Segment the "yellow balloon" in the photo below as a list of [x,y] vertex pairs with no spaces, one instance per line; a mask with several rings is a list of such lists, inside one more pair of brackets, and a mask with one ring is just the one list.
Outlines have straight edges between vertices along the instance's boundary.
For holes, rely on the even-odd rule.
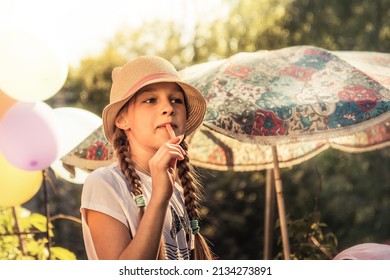
[[43,178],[42,171],[28,171],[22,170],[14,166],[7,161],[0,152],[0,207],[8,207],[20,205],[26,202],[32,198],[38,191],[42,183]]

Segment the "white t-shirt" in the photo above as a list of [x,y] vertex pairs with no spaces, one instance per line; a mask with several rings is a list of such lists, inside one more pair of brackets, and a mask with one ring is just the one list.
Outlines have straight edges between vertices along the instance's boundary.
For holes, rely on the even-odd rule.
[[[88,225],[86,224],[83,209],[89,209],[101,212],[114,218],[120,221],[130,230],[133,237],[136,235],[137,229],[140,221],[139,210],[134,201],[134,196],[129,190],[127,181],[116,162],[109,166],[97,169],[88,176],[83,186],[80,211],[81,211],[83,236],[88,259],[98,259],[96,253]],[[188,215],[184,208],[182,187],[176,182],[174,190],[166,215],[163,228],[163,234],[166,250],[167,259],[190,259],[190,253],[193,248],[193,235],[191,231]],[[150,199],[152,186],[152,182],[151,177],[141,172],[137,171],[142,183],[142,189],[146,205],[146,209]]]

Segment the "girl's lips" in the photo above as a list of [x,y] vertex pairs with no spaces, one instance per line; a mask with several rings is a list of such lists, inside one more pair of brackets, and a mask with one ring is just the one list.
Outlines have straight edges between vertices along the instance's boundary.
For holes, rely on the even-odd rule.
[[174,129],[178,127],[174,124],[170,123],[164,123],[166,124],[159,125],[158,128],[166,128],[167,126],[168,125],[169,125]]

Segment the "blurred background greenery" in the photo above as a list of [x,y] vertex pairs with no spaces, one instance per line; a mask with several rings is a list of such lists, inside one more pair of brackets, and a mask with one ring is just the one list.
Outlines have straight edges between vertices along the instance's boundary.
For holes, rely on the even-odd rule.
[[[226,17],[197,23],[190,38],[177,23],[166,21],[146,21],[141,28],[133,29],[126,27],[117,31],[100,55],[83,58],[79,66],[71,68],[66,82],[61,91],[47,102],[54,108],[70,106],[88,110],[100,116],[103,108],[108,102],[112,68],[143,54],[159,55],[169,60],[179,69],[201,62],[228,57],[239,52],[276,49],[296,45],[313,45],[331,50],[348,50],[390,52],[390,1],[386,0],[240,0],[221,0],[221,5],[229,9]],[[390,175],[389,171],[390,149],[386,149],[358,154],[350,154],[330,149],[301,164],[282,171],[286,209],[288,215],[291,252],[296,259],[328,259],[345,248],[358,243],[369,242],[385,243],[390,241]],[[247,172],[223,172],[197,168],[205,187],[205,216],[201,222],[202,230],[211,243],[217,256],[222,259],[263,259],[265,184],[267,171]],[[51,172],[52,183],[48,195],[51,215],[57,218],[52,221],[54,235],[51,243],[71,250],[79,259],[86,259],[82,238],[79,211],[82,185],[75,185],[57,177]],[[22,207],[44,213],[44,201],[43,192],[39,193]],[[273,231],[272,258],[281,258],[282,249],[277,221]]]

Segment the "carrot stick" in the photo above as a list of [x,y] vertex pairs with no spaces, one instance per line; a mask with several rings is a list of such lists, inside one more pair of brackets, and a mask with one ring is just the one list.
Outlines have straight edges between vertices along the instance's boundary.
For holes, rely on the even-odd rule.
[[[166,127],[169,134],[171,138],[172,139],[176,137],[175,133],[171,125],[170,124],[166,124]],[[177,160],[174,160],[174,168],[171,168],[171,167],[167,169],[167,172],[172,174],[175,178],[176,174],[175,173],[177,162]]]
[[175,133],[171,125],[169,124],[167,124],[166,127],[171,138],[171,139],[176,137]]

